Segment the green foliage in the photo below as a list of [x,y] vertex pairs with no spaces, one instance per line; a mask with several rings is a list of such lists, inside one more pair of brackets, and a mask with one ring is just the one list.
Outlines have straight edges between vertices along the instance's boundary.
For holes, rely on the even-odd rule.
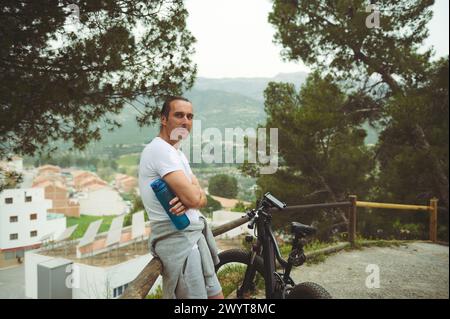
[[[220,92],[226,107],[244,105],[245,102],[224,94],[224,91],[228,93],[236,93],[248,99],[249,97],[255,100],[263,102],[264,99],[263,92],[269,81],[273,81],[294,82],[299,84],[304,81],[307,76],[307,72],[296,72],[294,73],[280,73],[271,78],[231,78],[215,79],[198,77],[195,82],[194,89],[203,92],[195,92],[203,97],[204,92],[211,94],[212,93]],[[211,101],[211,97],[207,96],[202,99],[204,102]],[[222,106],[222,103],[213,103],[216,105]],[[260,110],[256,109],[252,112],[261,112]],[[237,119],[233,115],[234,121],[239,120],[242,118]],[[245,109],[249,109],[249,105],[245,105]],[[222,114],[226,118],[227,112]],[[227,126],[230,127],[237,126],[232,123],[232,126]],[[256,122],[252,118],[252,123]],[[248,123],[247,125],[240,127],[248,127]],[[230,102],[230,105],[226,105]]]
[[131,197],[132,205],[132,207],[129,213],[125,216],[124,223],[124,227],[129,226],[132,224],[132,215],[140,211],[144,211],[144,217],[145,221],[148,221],[148,216],[145,210],[142,200],[142,198],[135,193],[134,192],[130,194],[127,196]]
[[161,299],[163,298],[163,294],[162,287],[161,285],[157,287],[155,292],[147,295],[146,298],[147,299]]
[[[303,0],[293,1],[275,0],[268,21],[276,27],[275,41],[283,46],[282,56],[291,61],[302,61],[331,84],[326,85],[316,82],[313,88],[308,82],[297,97],[292,84],[269,84],[266,90],[266,111],[269,117],[267,126],[281,127],[280,142],[293,148],[281,154],[286,167],[272,176],[261,176],[258,180],[259,194],[272,189],[275,194],[292,205],[305,201],[322,202],[343,198],[344,193],[354,193],[367,200],[416,204],[424,205],[431,197],[438,197],[447,212],[440,221],[448,228],[448,57],[432,63],[432,50],[418,52],[419,48],[428,35],[427,25],[431,18],[433,1],[411,0],[394,2],[385,0],[375,2],[381,13],[381,28],[367,28],[365,22],[368,14],[365,9],[369,3],[363,0],[349,1]],[[374,236],[382,234],[385,238],[395,236],[394,219],[387,213],[372,212],[359,217],[362,232]],[[381,130],[380,140],[375,149],[358,150],[358,126],[378,123]],[[426,224],[424,214],[411,214],[401,216],[401,224]],[[334,148],[335,152],[319,144],[325,127],[325,142],[345,146]],[[317,104],[313,112],[298,112],[298,105],[304,108],[304,104]],[[313,217],[301,215],[307,222],[316,219],[330,221],[322,212]],[[308,170],[302,164],[307,156],[313,164],[309,169],[317,174],[305,174]],[[311,89],[324,93],[307,98]],[[254,168],[249,165],[243,169],[255,174]],[[328,108],[326,115],[319,110]],[[362,173],[358,178],[351,172]],[[296,160],[300,165],[293,165]]]
[[238,93],[224,92],[227,89],[217,90],[202,90],[194,89],[184,94],[193,102],[195,118],[202,120],[202,128],[218,128],[224,135],[224,129],[240,127],[245,128],[257,121],[263,120],[265,116],[264,111],[262,110],[260,101]]
[[[242,283],[244,278],[246,267],[242,264],[227,264],[222,267],[219,271],[217,275],[222,287],[222,292],[225,298],[236,291]],[[255,282],[256,290],[253,294],[258,294],[260,290],[264,289],[264,280],[262,276],[258,273],[256,273]]]
[[279,245],[280,252],[283,258],[288,258],[289,254],[290,253],[292,249],[292,245],[289,243],[286,243]]
[[117,164],[120,166],[137,166],[139,163],[140,158],[140,154],[127,154],[129,155],[124,155],[120,157],[117,161]]
[[91,223],[97,220],[102,219],[102,223],[99,230],[99,233],[108,231],[111,224],[112,220],[115,216],[96,216],[82,215],[78,218],[74,217],[66,217],[67,227],[73,226],[73,225],[77,224],[78,226],[74,233],[73,233],[71,238],[74,239],[80,238],[83,236],[89,225]]
[[118,168],[119,173],[124,174],[131,176],[137,177],[138,175],[138,167],[140,158],[140,154],[125,154],[127,155],[123,155],[117,160]]
[[13,189],[15,188],[22,183],[23,179],[23,175],[22,174],[15,171],[7,170],[4,169],[0,167],[0,192],[4,190],[5,189]]
[[380,28],[367,28],[365,24],[367,15],[366,8],[369,2],[364,0],[329,1],[325,0],[300,0],[296,1],[274,0],[273,10],[269,15],[269,22],[276,28],[275,41],[283,46],[282,56],[291,61],[301,61],[313,68],[341,78],[353,78],[352,86],[370,77],[374,72],[383,76],[383,81],[393,89],[397,89],[398,85],[391,75],[401,76],[405,83],[414,81],[416,76],[421,73],[431,54],[430,50],[421,54],[417,53],[417,48],[428,35],[427,24],[431,20],[433,0],[418,0],[396,1],[384,0],[376,1],[376,6],[382,11]]
[[[313,240],[309,242],[304,246],[304,253],[308,253],[320,250],[331,246],[335,244],[331,242],[325,242],[318,240]],[[281,255],[285,258],[287,258],[292,249],[292,245],[289,241],[279,245]]]
[[309,266],[321,263],[325,261],[327,257],[327,255],[322,253],[321,254],[317,254],[307,259],[305,263],[308,267]]
[[246,212],[250,207],[251,206],[247,206],[243,203],[244,202],[238,201],[235,205],[231,210],[231,211],[236,212]]
[[396,222],[394,222],[393,227],[397,234],[397,238],[404,240],[419,239],[423,239],[425,234],[423,225],[410,223],[406,224],[401,224],[399,220],[396,220]]
[[[111,116],[120,112],[125,103],[137,102],[142,107],[137,119],[140,125],[150,124],[159,118],[157,106],[167,94],[179,94],[192,86],[196,69],[190,58],[195,40],[186,27],[187,12],[182,1],[149,0],[118,2],[108,1],[96,2],[81,0],[76,2],[80,12],[78,25],[69,26],[68,1],[19,1],[2,2],[0,6],[2,38],[0,53],[0,159],[7,154],[33,154],[48,145],[48,152],[55,149],[51,142],[57,140],[72,141],[75,148],[83,148],[89,141],[100,139],[100,128],[113,129],[121,125]],[[134,31],[139,24],[140,37],[134,37]]]
[[[390,100],[387,108],[391,117],[380,137],[377,147],[377,155],[379,163],[379,170],[374,191],[374,199],[380,201],[428,205],[430,197],[438,197],[442,206],[446,206],[446,198],[448,202],[448,183],[446,190],[441,187],[440,181],[448,179],[449,161],[449,113],[448,90],[448,58],[436,62],[431,67],[424,83],[420,87],[407,90],[405,95],[397,95]],[[409,214],[401,217],[402,223],[416,223],[421,221],[425,224],[428,217],[426,213],[420,214]],[[417,142],[416,133],[417,125],[420,126],[429,143],[429,147],[421,147]],[[448,212],[439,214],[439,224],[449,226]],[[445,172],[439,172],[430,157],[430,152],[439,163]],[[448,240],[448,233],[440,240]]]
[[219,201],[216,200],[209,195],[208,194],[206,195],[207,199],[207,204],[205,207],[201,208],[200,207],[200,211],[208,217],[212,217],[212,213],[215,211],[222,209],[222,206]]
[[235,198],[238,192],[238,187],[236,178],[225,174],[220,174],[212,177],[209,181],[208,186],[208,190],[211,195],[214,195],[227,198]]
[[[294,90],[293,85],[284,83],[270,83],[265,92],[265,109],[268,116],[265,127],[277,127],[279,136],[278,149],[281,164],[276,173],[259,176],[257,183],[258,187],[257,198],[268,191],[289,204],[294,205],[303,203],[341,201],[346,199],[348,194],[355,193],[364,196],[368,193],[371,185],[370,173],[374,166],[371,149],[364,145],[365,131],[359,128],[360,123],[346,116],[342,111],[348,97],[328,78],[322,79],[317,73],[313,73],[307,80],[298,95]],[[343,211],[312,211],[301,215],[303,222],[310,223],[314,220],[322,223],[321,231],[325,223],[329,226],[342,221]],[[287,213],[274,215],[274,222],[277,227],[298,219],[295,213]],[[246,164],[243,168],[244,172],[248,172]],[[325,234],[321,239],[327,239]]]
[[116,172],[111,168],[109,167],[101,167],[103,168],[98,168],[96,174],[102,179],[108,182],[109,183],[113,181],[114,180],[114,176]]

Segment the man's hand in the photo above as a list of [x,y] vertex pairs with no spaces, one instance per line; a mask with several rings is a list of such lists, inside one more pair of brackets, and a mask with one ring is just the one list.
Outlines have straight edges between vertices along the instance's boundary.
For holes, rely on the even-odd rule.
[[169,203],[172,207],[169,209],[171,213],[175,214],[175,215],[179,216],[185,213],[187,209],[178,197],[174,197]]

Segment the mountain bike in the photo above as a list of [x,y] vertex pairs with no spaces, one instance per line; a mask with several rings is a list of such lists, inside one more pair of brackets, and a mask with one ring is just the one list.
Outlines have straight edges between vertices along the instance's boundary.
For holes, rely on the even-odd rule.
[[[226,297],[230,289],[237,299],[241,299],[261,297],[261,291],[264,290],[266,299],[330,299],[331,295],[320,285],[310,282],[295,284],[290,275],[292,267],[301,266],[306,260],[303,248],[306,243],[306,238],[315,234],[316,228],[296,222],[291,222],[291,231],[293,235],[292,248],[287,261],[281,257],[280,250],[271,228],[271,209],[283,210],[287,205],[269,193],[266,193],[255,208],[245,213],[249,218],[248,228],[256,230],[256,243],[253,243],[254,237],[250,235],[246,237],[246,241],[250,243],[252,247],[250,251],[239,249],[232,249],[224,251],[219,254],[220,263],[216,265],[216,271]],[[276,270],[276,261],[280,265],[281,271]]]

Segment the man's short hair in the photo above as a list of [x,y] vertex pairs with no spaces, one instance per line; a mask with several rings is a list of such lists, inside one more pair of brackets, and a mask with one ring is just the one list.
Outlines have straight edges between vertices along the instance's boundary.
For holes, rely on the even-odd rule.
[[180,100],[191,103],[187,98],[180,96],[169,96],[165,101],[163,105],[160,113],[161,117],[164,116],[167,118],[168,118],[170,111],[170,103],[176,100]]

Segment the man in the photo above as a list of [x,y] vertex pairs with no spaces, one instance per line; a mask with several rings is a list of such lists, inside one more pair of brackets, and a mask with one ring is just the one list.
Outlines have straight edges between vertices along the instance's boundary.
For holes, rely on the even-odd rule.
[[[182,139],[186,139],[192,128],[193,114],[193,107],[190,101],[185,98],[176,96],[168,98],[163,105],[161,113],[160,133],[144,149],[141,155],[139,171],[139,187],[143,203],[149,217],[151,228],[150,246],[153,254],[161,259],[163,266],[163,298],[202,298],[219,299],[223,298],[222,290],[214,270],[214,265],[218,263],[217,250],[213,236],[205,219],[198,209],[205,206],[207,202],[206,196],[190,167],[189,163],[183,152],[179,150]],[[186,214],[190,221],[190,225],[181,231],[176,229],[162,206],[159,202],[150,186],[151,182],[162,177],[176,196],[170,203],[172,213],[177,215]]]

